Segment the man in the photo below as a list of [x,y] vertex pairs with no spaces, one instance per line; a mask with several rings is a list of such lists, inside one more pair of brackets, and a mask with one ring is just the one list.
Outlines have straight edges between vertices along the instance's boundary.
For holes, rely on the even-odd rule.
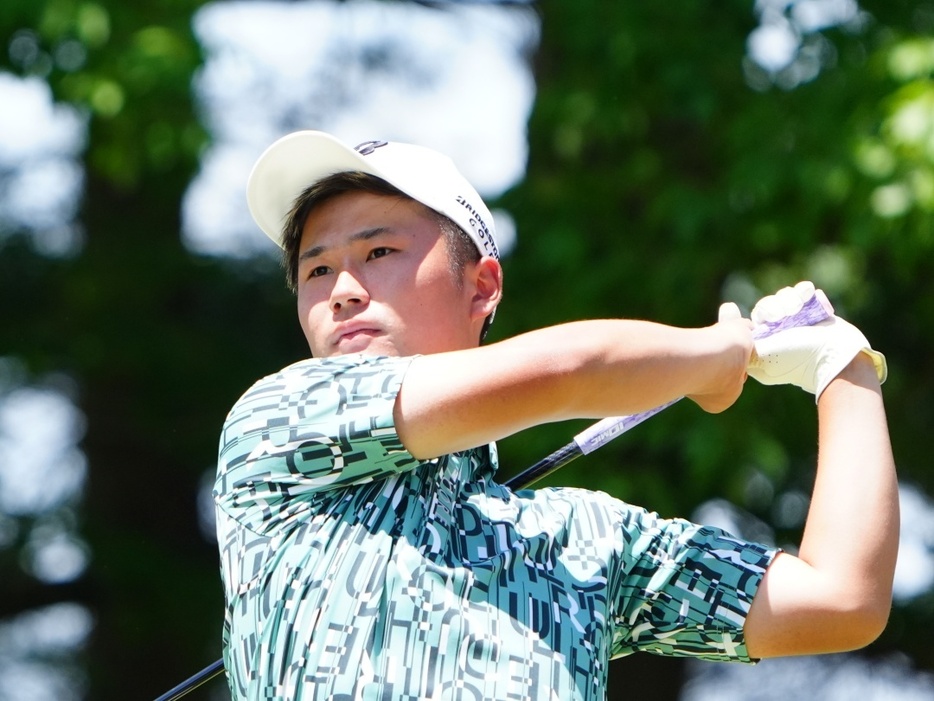
[[[754,345],[750,323],[729,305],[713,327],[685,329],[632,320],[597,320],[555,326],[482,347],[479,341],[502,296],[502,275],[490,212],[447,158],[416,146],[372,141],[354,150],[319,132],[299,132],[279,140],[257,161],[247,190],[251,211],[262,229],[284,248],[288,280],[296,291],[299,320],[313,356],[256,383],[232,408],[222,434],[215,496],[226,602],[225,665],[235,699],[604,699],[609,658],[638,651],[744,661],[772,656],[845,650],[867,645],[887,621],[898,534],[896,483],[880,390],[885,363],[856,329],[838,318],[813,328],[786,330]],[[496,440],[533,425],[572,418],[625,416],[686,395],[706,411],[723,411],[739,396],[748,371],[764,383],[794,383],[816,394],[821,433],[818,473],[804,537],[797,557],[683,521],[669,521],[600,493],[569,488],[513,492],[495,483]],[[761,300],[752,320],[773,320],[793,313],[814,288],[803,285]]]

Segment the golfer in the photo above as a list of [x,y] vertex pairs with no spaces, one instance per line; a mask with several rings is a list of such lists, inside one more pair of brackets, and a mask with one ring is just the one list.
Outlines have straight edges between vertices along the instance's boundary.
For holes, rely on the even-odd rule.
[[[235,403],[223,427],[214,495],[225,598],[224,661],[233,698],[255,700],[604,699],[609,659],[639,651],[730,661],[855,649],[874,641],[887,623],[898,538],[897,486],[880,389],[886,364],[857,329],[839,318],[753,342],[752,325],[792,315],[815,290],[806,283],[762,299],[748,321],[728,304],[715,325],[690,329],[625,319],[583,321],[541,329],[502,342],[480,345],[504,290],[492,215],[474,190],[445,156],[415,145],[374,141],[352,148],[321,132],[286,135],[260,157],[248,183],[248,202],[258,225],[283,248],[287,279],[297,296],[298,318],[312,356],[258,381]],[[802,542],[796,556],[682,520],[668,520],[605,494],[567,487],[513,492],[496,482],[496,441],[535,424],[633,414],[685,396],[710,413],[725,410],[738,398],[748,373],[766,384],[792,383],[816,394],[820,442],[816,482]]]

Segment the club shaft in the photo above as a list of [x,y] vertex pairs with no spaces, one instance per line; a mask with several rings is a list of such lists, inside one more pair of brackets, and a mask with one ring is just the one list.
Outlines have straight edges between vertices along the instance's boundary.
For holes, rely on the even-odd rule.
[[157,698],[156,701],[175,701],[218,676],[223,672],[224,668],[223,658],[218,660],[183,682]]

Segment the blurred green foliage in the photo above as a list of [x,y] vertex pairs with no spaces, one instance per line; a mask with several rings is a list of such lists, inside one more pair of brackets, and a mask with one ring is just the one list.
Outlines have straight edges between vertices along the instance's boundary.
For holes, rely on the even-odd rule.
[[[746,57],[746,41],[757,20],[749,3],[629,3],[541,0],[542,42],[533,62],[539,91],[529,126],[528,178],[496,203],[512,212],[519,230],[518,246],[506,263],[506,298],[491,339],[570,319],[629,316],[682,325],[709,324],[726,298],[748,307],[759,294],[808,277],[888,355],[891,371],[886,393],[896,454],[903,478],[934,494],[926,443],[934,418],[934,376],[926,352],[934,334],[934,80],[934,2],[863,3],[866,19],[856,28],[823,30],[824,59],[817,75],[789,90]],[[68,597],[93,609],[98,626],[87,656],[93,699],[153,697],[219,656],[221,604],[214,548],[199,537],[193,503],[202,475],[213,463],[217,432],[229,405],[256,378],[304,353],[279,272],[269,261],[227,262],[195,257],[180,244],[179,204],[208,137],[192,103],[191,80],[202,59],[189,22],[198,0],[6,1],[0,5],[0,27],[6,43],[0,69],[47,80],[58,100],[76,106],[87,120],[86,189],[80,218],[88,239],[78,256],[45,258],[13,231],[0,234],[0,349],[21,358],[31,373],[67,372],[77,381],[79,405],[89,421],[83,448],[92,470],[81,524],[95,556],[89,573],[72,587],[40,587],[17,567],[15,553],[0,551],[2,615]],[[782,496],[810,489],[816,431],[813,400],[797,391],[750,386],[735,408],[714,418],[683,402],[548,481],[602,489],[668,515],[688,515],[706,499],[727,498],[773,527],[780,543],[795,542],[798,527],[781,508]],[[889,630],[869,653],[899,649],[920,667],[934,669],[929,633],[934,621],[934,601],[928,595],[896,610]],[[542,427],[500,444],[506,477],[555,449],[584,425]],[[652,681],[656,698],[676,698],[681,676],[673,662],[663,682]],[[631,685],[655,663],[626,667]]]

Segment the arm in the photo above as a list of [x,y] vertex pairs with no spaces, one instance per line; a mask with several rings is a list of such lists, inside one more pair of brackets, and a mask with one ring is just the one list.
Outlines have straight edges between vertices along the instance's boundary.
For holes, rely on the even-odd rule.
[[888,617],[898,542],[899,515],[896,478],[879,383],[873,362],[862,352],[828,386],[818,401],[820,443],[817,476],[799,556],[780,554],[768,570],[744,625],[748,649],[753,658],[841,651],[866,646],[882,632]]
[[573,418],[600,418],[644,411],[681,396],[688,396],[707,411],[721,411],[731,405],[741,391],[752,346],[749,321],[734,320],[699,329],[683,329],[643,321],[601,320],[571,323],[535,331],[489,346],[415,358],[406,376],[394,410],[397,431],[407,449],[418,458],[427,458],[488,443],[534,425]]

